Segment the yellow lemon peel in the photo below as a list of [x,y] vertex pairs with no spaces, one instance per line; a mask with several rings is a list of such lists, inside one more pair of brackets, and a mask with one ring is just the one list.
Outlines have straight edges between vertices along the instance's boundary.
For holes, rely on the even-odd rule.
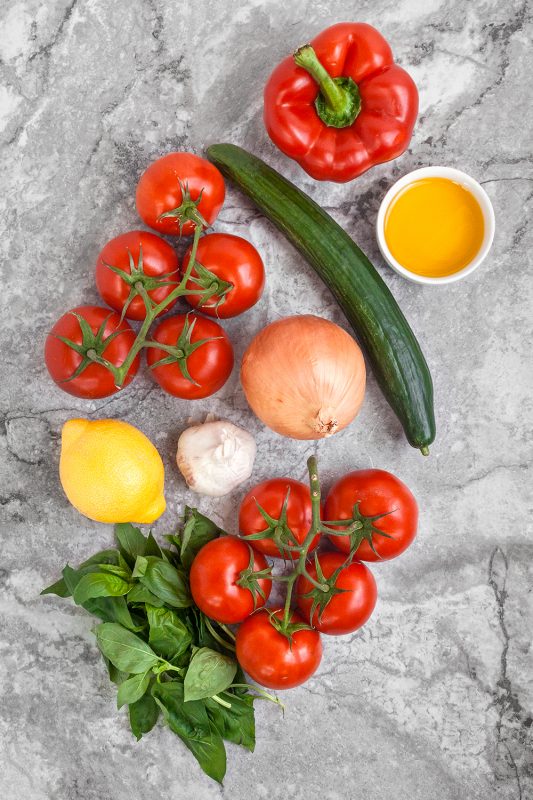
[[62,445],[59,471],[61,483],[68,499],[79,512],[93,520],[110,523],[128,522],[151,523],[163,513],[166,507],[164,495],[164,466],[157,449],[143,433],[133,426],[119,420],[106,419],[100,420],[72,419],[65,423],[62,433]]

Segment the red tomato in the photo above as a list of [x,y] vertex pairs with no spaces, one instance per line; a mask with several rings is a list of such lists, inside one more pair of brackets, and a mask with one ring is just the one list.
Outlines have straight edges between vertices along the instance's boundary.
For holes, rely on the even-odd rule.
[[[202,612],[211,618],[223,623],[230,624],[241,622],[254,611],[254,598],[249,588],[237,584],[242,572],[248,570],[251,553],[253,554],[253,573],[267,569],[268,565],[265,558],[259,553],[254,553],[246,543],[234,536],[224,536],[208,542],[195,557],[190,572],[190,586],[193,599]],[[265,597],[256,591],[256,608],[263,606],[271,591],[271,581],[265,578],[259,578],[257,582]]]
[[[205,159],[190,153],[172,152],[160,158],[151,164],[141,176],[137,187],[136,202],[138,213],[146,224],[161,233],[172,235],[189,235],[193,233],[195,225],[192,219],[186,219],[180,230],[179,220],[177,216],[160,217],[163,215],[178,209],[184,200],[190,214],[194,217],[195,205],[201,217],[208,226],[214,222],[224,201],[225,189],[223,178],[218,169]],[[182,188],[189,191],[190,198],[184,198]]]
[[[239,528],[242,535],[246,536],[262,532],[273,533],[275,537],[269,536],[258,539],[248,540],[254,549],[272,557],[291,557],[290,551],[283,551],[283,545],[295,546],[294,538],[302,544],[311,526],[312,520],[312,507],[309,486],[290,478],[276,478],[261,483],[252,488],[244,498],[241,504],[239,514]],[[282,515],[284,503],[290,488],[286,514],[286,524],[283,525]],[[261,514],[258,505],[273,519],[270,525]],[[311,549],[315,548],[319,539],[318,534],[311,544]],[[298,554],[292,554],[293,559]],[[278,520],[282,524],[276,524]]]
[[[80,366],[87,351],[95,351],[116,367],[120,367],[126,358],[136,338],[136,334],[126,321],[121,322],[118,314],[106,308],[94,306],[79,306],[64,314],[53,327],[47,337],[45,345],[45,363],[54,382],[64,391],[75,396],[90,399],[102,398],[118,392],[113,375],[105,366],[92,362],[77,376],[69,380]],[[124,385],[129,384],[137,372],[141,358],[137,356],[128,372]],[[80,323],[75,314],[77,314],[87,322],[92,332],[92,336],[83,335]],[[64,336],[84,351],[79,353],[56,337]],[[117,331],[122,331],[106,345],[106,338]]]
[[[201,308],[202,312],[212,317],[227,318],[237,316],[255,305],[262,295],[265,279],[263,262],[258,252],[251,243],[240,237],[223,233],[212,233],[203,237],[199,242],[195,261],[218,277],[221,281],[234,285],[220,299],[220,295],[214,295],[204,304],[200,306],[202,295],[187,295],[186,299],[194,308]],[[202,280],[201,287],[208,288],[214,282],[207,275],[204,279],[194,268],[192,274]],[[183,267],[183,273],[189,264],[191,246],[185,255]],[[197,281],[189,280],[186,289],[195,289],[199,285]]]
[[[147,361],[157,382],[168,393],[184,399],[196,399],[210,396],[220,389],[230,376],[234,362],[233,348],[227,334],[217,322],[190,313],[177,315],[166,319],[159,323],[153,334],[153,340],[173,348],[176,356],[182,355],[179,359],[159,366],[154,366],[158,361],[167,359],[171,354],[165,350],[151,347],[147,349]],[[211,340],[194,347],[203,339]],[[190,374],[190,381],[184,372]]]
[[[323,634],[340,635],[353,632],[365,624],[373,612],[377,598],[376,582],[370,570],[363,564],[355,561],[343,568],[346,556],[337,552],[325,552],[318,555],[319,566],[322,574],[319,579],[314,561],[307,564],[307,569],[312,578],[319,580],[331,578],[337,570],[341,570],[331,585],[334,588],[344,590],[340,593],[332,593],[322,612],[318,608],[313,612],[312,625]],[[297,604],[305,620],[309,622],[314,597],[303,597],[315,588],[304,576],[300,576],[296,584]],[[320,590],[316,589],[316,597],[321,595]],[[328,593],[324,593],[324,598],[328,597]]]
[[[367,518],[383,515],[379,518],[367,519],[364,523],[363,533],[371,540],[376,553],[366,539],[362,541],[356,553],[357,559],[370,562],[392,559],[406,550],[415,538],[418,521],[418,507],[414,497],[406,485],[396,477],[387,471],[375,469],[369,469],[351,472],[339,480],[331,489],[325,502],[324,515],[326,520],[335,521],[353,518],[354,507],[357,503],[360,514]],[[331,540],[338,549],[348,553],[350,549],[350,537],[330,536]],[[380,535],[379,531],[383,532],[386,536]]]
[[[292,634],[291,641],[274,627],[270,621],[271,612],[280,620],[283,616],[283,609],[263,609],[248,617],[238,629],[236,639],[236,655],[241,666],[255,682],[272,689],[288,689],[300,685],[311,677],[319,666],[322,655],[322,646],[320,636],[317,631],[309,629],[299,630]],[[291,615],[291,623],[300,623],[305,621],[294,611]]]
[[[116,311],[121,312],[128,300],[133,283],[139,281],[144,284],[148,294],[156,304],[162,302],[173,290],[175,286],[170,285],[153,288],[157,278],[161,281],[169,280],[175,282],[179,280],[177,255],[171,246],[161,238],[153,233],[135,230],[121,235],[111,240],[105,245],[98,258],[96,268],[96,282],[98,290],[103,300]],[[136,294],[128,305],[125,317],[136,320],[143,320],[147,314],[142,297]],[[131,276],[130,255],[136,268],[142,267],[142,273],[134,275],[134,279],[130,283],[106,265],[119,268]],[[173,301],[164,311],[170,310],[176,301]]]

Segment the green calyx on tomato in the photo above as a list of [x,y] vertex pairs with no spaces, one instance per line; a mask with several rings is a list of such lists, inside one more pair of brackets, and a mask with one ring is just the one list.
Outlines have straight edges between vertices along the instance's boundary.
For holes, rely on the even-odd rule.
[[281,510],[278,519],[272,516],[255,500],[256,506],[258,511],[264,520],[267,526],[264,530],[256,533],[247,534],[243,536],[244,540],[250,542],[258,541],[267,539],[271,540],[281,555],[284,557],[292,558],[292,553],[298,553],[300,549],[300,543],[295,536],[288,524],[287,516],[291,487],[288,486]]
[[186,223],[190,222],[203,228],[209,228],[209,223],[204,217],[199,210],[199,206],[203,195],[203,188],[199,193],[198,197],[194,201],[191,196],[188,183],[178,177],[178,183],[181,191],[182,199],[180,205],[173,209],[161,213],[158,217],[158,221],[166,219],[174,219],[178,222],[180,235]]
[[[119,391],[120,386],[129,384],[137,373],[140,360],[138,355],[129,359],[127,366],[123,369],[135,340],[135,332],[125,320],[121,321],[117,312],[98,306],[78,306],[60,317],[47,336],[44,351],[46,366],[53,381],[64,391],[74,396],[87,399],[107,398]],[[122,384],[118,379],[118,373],[123,374]]]
[[[302,617],[295,611],[287,613],[283,608],[261,609],[247,618],[239,628],[236,637],[236,656],[243,670],[255,681],[268,688],[286,689],[298,686],[312,676],[319,666],[322,655],[322,645],[319,633],[306,624]],[[276,627],[281,617],[286,618],[281,630]],[[286,634],[290,631],[290,637]]]
[[148,166],[139,179],[136,192],[136,204],[139,215],[147,225],[159,232],[173,236],[179,235],[190,236],[196,227],[203,229],[213,224],[223,203],[225,194],[224,180],[219,170],[204,159],[191,153],[183,152],[171,152],[161,157]]
[[148,275],[144,272],[142,244],[139,247],[139,256],[136,264],[130,249],[128,249],[129,266],[130,272],[102,260],[103,265],[116,274],[130,287],[128,296],[122,309],[121,320],[126,316],[129,307],[136,296],[141,296],[148,306],[156,305],[148,295],[148,292],[168,286],[178,286],[178,281],[168,280],[172,277],[173,273],[167,273],[156,277]]
[[[223,535],[204,544],[199,550],[193,560],[190,572],[190,589],[195,603],[208,618],[224,625],[242,623],[248,616],[266,603],[271,591],[271,574],[265,557],[259,553],[251,560],[249,546],[238,537]],[[257,586],[254,581],[251,570],[255,571]],[[242,580],[245,575],[247,580]],[[255,594],[251,595],[254,588]]]
[[[311,625],[322,633],[329,635],[340,635],[352,633],[366,623],[372,614],[377,600],[377,589],[376,582],[369,568],[363,563],[337,551],[324,551],[315,558],[314,562],[307,565],[307,575],[300,575],[296,585],[296,602],[298,610],[304,619],[308,619]],[[310,578],[323,580],[334,590],[322,595],[314,589]]]
[[105,336],[106,327],[111,317],[115,316],[114,312],[110,311],[107,317],[103,320],[95,333],[89,323],[82,315],[75,311],[67,312],[78,320],[83,341],[79,344],[66,337],[56,333],[50,334],[80,355],[82,360],[79,365],[69,377],[64,378],[59,382],[64,383],[77,379],[91,364],[98,364],[106,368],[116,377],[118,373],[117,367],[103,357],[103,353],[112,341],[118,336],[124,333],[129,329],[117,329]]
[[[192,270],[185,298],[190,305],[201,310],[208,316],[219,318],[227,318],[236,316],[248,310],[257,303],[263,292],[265,281],[265,270],[261,256],[251,242],[233,234],[212,232],[202,237],[198,244],[196,262]],[[182,273],[188,269],[192,249],[190,247],[184,255]],[[208,303],[207,292],[213,292],[212,300]]]
[[380,557],[374,546],[373,537],[375,535],[390,539],[393,537],[374,524],[376,521],[393,513],[393,510],[371,516],[365,516],[359,511],[360,502],[354,503],[351,519],[347,520],[327,521],[325,524],[333,527],[342,525],[346,529],[338,532],[331,532],[329,535],[333,537],[349,537],[350,547],[350,554],[355,554],[362,542],[366,541],[373,552],[379,559]]
[[349,555],[333,572],[329,577],[326,577],[323,572],[318,553],[315,553],[314,560],[314,565],[316,573],[316,577],[322,586],[313,586],[311,590],[301,595],[302,598],[311,599],[311,605],[309,613],[309,619],[311,626],[313,623],[313,618],[316,611],[319,623],[327,606],[335,595],[342,594],[350,590],[336,587],[337,580],[343,569],[351,563],[353,555]]
[[[335,520],[345,530],[336,530],[329,524],[328,536],[337,549],[347,553],[354,549],[359,539],[356,556],[357,560],[374,562],[395,558],[406,550],[411,544],[416,536],[418,521],[418,507],[415,498],[407,486],[395,476],[385,470],[376,469],[356,470],[345,475],[332,486],[327,496],[324,508],[325,519]],[[358,536],[352,540],[350,536],[356,525],[361,525]]]
[[221,339],[223,337],[208,337],[192,342],[191,338],[198,318],[193,319],[192,323],[189,322],[189,316],[187,314],[183,328],[180,333],[174,346],[157,341],[146,342],[146,346],[156,348],[167,353],[167,356],[160,359],[154,363],[148,364],[150,369],[173,364],[177,364],[181,373],[184,378],[196,386],[201,386],[198,382],[193,379],[189,372],[187,361],[191,354],[201,347],[209,342]]
[[302,630],[313,630],[313,626],[300,618],[296,619],[294,615],[288,621],[281,616],[279,616],[277,610],[268,608],[264,610],[269,614],[269,622],[277,632],[284,636],[289,642],[291,645],[295,633]]
[[233,290],[234,284],[217,276],[197,261],[195,261],[194,268],[194,274],[191,275],[190,282],[196,284],[199,288],[198,294],[202,295],[196,307],[200,309],[211,299],[216,301],[209,307],[217,309],[225,302],[226,295]]
[[152,369],[153,378],[168,393],[178,398],[191,400],[207,397],[218,391],[228,380],[234,365],[234,353],[230,340],[223,328],[216,321],[191,313],[170,316],[158,324],[153,333],[153,341],[148,344],[147,363]]
[[256,561],[257,555],[251,547],[249,547],[250,558],[248,566],[240,572],[239,578],[236,580],[236,584],[241,587],[249,590],[252,596],[255,611],[258,605],[258,597],[263,601],[259,604],[263,605],[266,601],[267,597],[261,585],[265,580],[271,580],[272,576],[272,568],[268,566],[264,568],[257,569]]

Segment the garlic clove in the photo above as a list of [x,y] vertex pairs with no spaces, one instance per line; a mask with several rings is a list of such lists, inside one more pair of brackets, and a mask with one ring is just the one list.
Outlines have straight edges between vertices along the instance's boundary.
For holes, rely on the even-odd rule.
[[189,488],[196,493],[212,496],[222,496],[227,494],[251,476],[257,447],[253,435],[226,420],[217,420],[190,427],[185,430],[179,438],[176,458],[178,467],[183,475]]

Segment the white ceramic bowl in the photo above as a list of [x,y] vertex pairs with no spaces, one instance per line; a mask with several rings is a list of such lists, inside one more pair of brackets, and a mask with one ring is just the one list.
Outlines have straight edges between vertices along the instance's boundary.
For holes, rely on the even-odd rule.
[[[450,167],[432,166],[418,169],[409,173],[397,181],[387,192],[381,203],[377,217],[376,228],[378,246],[386,262],[399,274],[411,281],[422,284],[445,284],[457,281],[472,273],[485,259],[492,245],[495,229],[495,217],[493,207],[489,197],[480,184],[466,173]],[[484,218],[484,235],[482,244],[476,256],[462,269],[449,275],[438,277],[423,276],[412,272],[399,263],[391,253],[385,238],[384,227],[386,213],[392,201],[400,190],[415,181],[429,177],[446,178],[455,181],[471,192],[478,202]]]

